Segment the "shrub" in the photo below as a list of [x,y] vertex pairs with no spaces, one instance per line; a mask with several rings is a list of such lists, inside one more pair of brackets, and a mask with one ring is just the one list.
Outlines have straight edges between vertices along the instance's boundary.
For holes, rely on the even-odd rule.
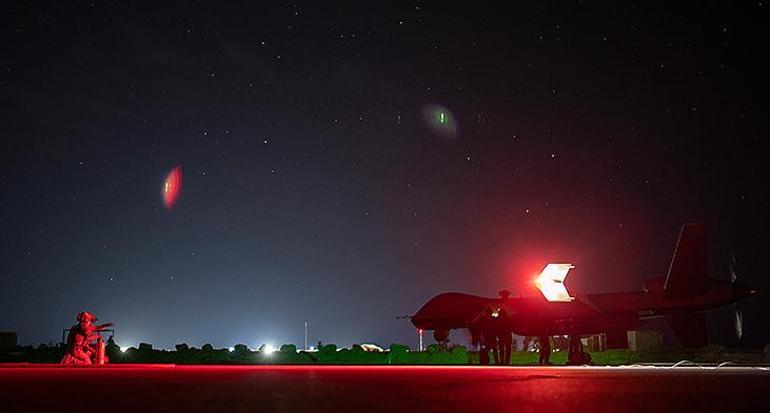
[[250,352],[249,348],[246,345],[242,344],[236,344],[234,347],[234,353],[239,354],[246,354]]
[[391,353],[400,354],[409,352],[409,347],[402,345],[394,343],[392,344],[391,344],[389,348]]
[[455,346],[451,351],[447,352],[433,351],[435,352],[429,352],[427,360],[427,364],[436,364],[440,365],[451,364],[468,364],[469,361],[467,349],[463,346]]
[[406,346],[394,343],[390,346],[388,354],[388,364],[408,364],[408,356],[409,348]]
[[337,346],[334,344],[328,344],[323,346],[319,349],[319,353],[324,354],[335,354],[337,351]]
[[285,344],[280,347],[280,353],[285,354],[296,354],[297,352],[296,346],[292,344]]

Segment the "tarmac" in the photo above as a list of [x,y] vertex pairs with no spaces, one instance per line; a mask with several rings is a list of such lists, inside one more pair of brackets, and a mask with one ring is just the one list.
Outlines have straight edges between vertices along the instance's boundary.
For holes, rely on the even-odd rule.
[[509,411],[518,412],[710,412],[763,411],[767,408],[770,391],[770,369],[766,367],[700,366],[549,367],[412,366],[209,366],[142,365],[132,364],[86,367],[61,367],[56,365],[0,364],[0,412],[34,411],[189,412],[336,411],[485,412]]

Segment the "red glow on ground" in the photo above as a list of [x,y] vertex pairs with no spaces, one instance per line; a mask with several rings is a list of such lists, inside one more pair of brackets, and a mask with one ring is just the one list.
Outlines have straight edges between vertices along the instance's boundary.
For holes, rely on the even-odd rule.
[[441,411],[509,411],[536,412],[574,411],[579,412],[654,412],[711,411],[716,406],[725,406],[724,411],[760,411],[764,404],[769,372],[752,369],[723,368],[716,371],[695,368],[541,367],[421,366],[307,366],[291,365],[229,366],[193,366],[118,364],[103,366],[64,367],[56,365],[0,364],[0,395],[2,412],[59,411],[92,411],[101,405],[111,412],[129,412],[162,411],[168,412],[257,411],[389,411]]
[[180,167],[176,166],[165,177],[161,191],[161,193],[164,205],[167,209],[173,208],[181,193],[182,185],[182,172]]

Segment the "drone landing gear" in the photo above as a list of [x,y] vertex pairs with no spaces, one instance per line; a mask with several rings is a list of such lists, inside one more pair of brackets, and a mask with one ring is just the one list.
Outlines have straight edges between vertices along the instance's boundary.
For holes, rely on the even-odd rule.
[[591,357],[589,353],[583,351],[582,344],[580,336],[576,335],[570,335],[569,340],[568,356],[567,365],[591,365]]

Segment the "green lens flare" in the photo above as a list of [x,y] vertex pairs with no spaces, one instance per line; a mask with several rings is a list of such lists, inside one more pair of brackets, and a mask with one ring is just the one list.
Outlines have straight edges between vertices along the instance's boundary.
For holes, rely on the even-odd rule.
[[450,110],[442,105],[434,104],[428,104],[423,107],[423,114],[426,125],[433,133],[439,136],[450,138],[453,138],[457,137],[458,130],[455,118]]

